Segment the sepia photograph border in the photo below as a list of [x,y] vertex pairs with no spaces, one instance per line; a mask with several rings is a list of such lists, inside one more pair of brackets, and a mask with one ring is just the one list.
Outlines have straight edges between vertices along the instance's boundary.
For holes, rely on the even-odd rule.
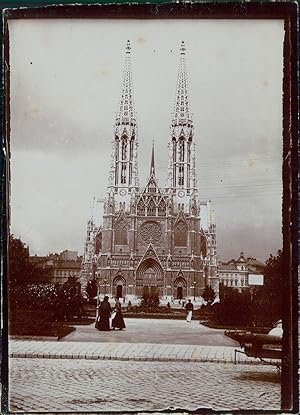
[[282,220],[283,249],[285,276],[283,293],[284,303],[283,330],[283,350],[281,382],[281,410],[297,413],[299,409],[298,400],[298,279],[299,252],[298,239],[299,234],[298,183],[298,137],[297,50],[297,24],[298,14],[296,2],[278,3],[245,3],[241,2],[231,3],[207,3],[113,4],[50,5],[44,6],[37,1],[34,7],[27,7],[25,1],[14,8],[16,3],[1,5],[3,26],[2,49],[2,77],[4,81],[2,103],[2,115],[1,190],[1,263],[2,345],[1,381],[2,385],[1,413],[8,413],[8,300],[8,238],[10,222],[10,96],[9,30],[8,32],[8,19],[78,18],[83,19],[124,19],[128,18],[147,19],[284,19],[284,39],[283,120],[283,133],[282,144],[283,148],[282,169],[283,189]]

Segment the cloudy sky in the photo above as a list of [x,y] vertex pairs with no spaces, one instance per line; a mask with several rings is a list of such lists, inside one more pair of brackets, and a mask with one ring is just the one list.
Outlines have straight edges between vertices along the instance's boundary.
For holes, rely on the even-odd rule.
[[221,260],[237,257],[243,248],[246,255],[264,260],[282,246],[281,219],[282,93],[283,56],[283,21],[184,20],[57,20],[48,20],[13,20],[9,21],[10,41],[11,88],[10,96],[11,114],[11,231],[29,245],[32,254],[45,254],[66,249],[83,251],[87,220],[90,213],[93,196],[104,197],[107,185],[115,114],[118,108],[126,40],[131,39],[135,105],[139,132],[139,168],[141,185],[145,183],[149,170],[151,144],[155,140],[157,174],[160,184],[164,186],[167,170],[169,128],[175,93],[181,39],[185,40],[187,48],[187,64],[191,106],[194,116],[198,185],[201,200],[211,199],[216,215],[218,252]]

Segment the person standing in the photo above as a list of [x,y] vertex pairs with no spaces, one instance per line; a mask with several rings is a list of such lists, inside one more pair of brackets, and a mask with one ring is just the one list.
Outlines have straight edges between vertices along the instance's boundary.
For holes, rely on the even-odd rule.
[[122,307],[120,302],[118,298],[116,298],[115,301],[116,301],[115,306],[115,310],[116,314],[113,320],[112,321],[112,328],[114,331],[116,327],[117,328],[120,330],[126,328],[123,317],[122,311]]
[[192,304],[190,299],[189,298],[188,302],[185,307],[187,312],[186,319],[187,322],[190,322],[192,318],[192,315],[194,307],[193,304]]
[[97,326],[97,328],[101,331],[109,331],[110,329],[109,320],[111,313],[112,309],[110,304],[108,300],[110,298],[107,296],[105,296],[103,301],[101,303],[99,309],[99,323]]

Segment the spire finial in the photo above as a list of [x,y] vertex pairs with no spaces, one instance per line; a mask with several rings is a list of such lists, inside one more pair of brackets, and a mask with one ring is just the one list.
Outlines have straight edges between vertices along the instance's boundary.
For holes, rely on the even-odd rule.
[[131,48],[130,40],[127,40],[126,47],[126,53],[129,54],[130,54]]
[[155,175],[155,169],[154,154],[154,141],[153,139],[152,146],[152,151],[151,162],[150,175],[153,174]]
[[185,46],[185,42],[183,41],[182,40],[180,49],[181,55],[185,55],[186,47]]

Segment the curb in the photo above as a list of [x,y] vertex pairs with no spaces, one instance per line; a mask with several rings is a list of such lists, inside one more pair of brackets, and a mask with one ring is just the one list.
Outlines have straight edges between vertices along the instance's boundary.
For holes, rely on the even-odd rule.
[[[72,354],[65,354],[37,353],[25,352],[21,353],[17,352],[13,352],[8,356],[11,358],[19,358],[42,359],[74,359],[97,360],[105,360],[128,361],[158,362],[192,362],[196,363],[202,362],[213,363],[234,364],[233,358],[229,359],[222,358],[218,357],[208,357],[202,356],[195,358],[191,357],[159,356],[155,357],[139,356],[119,356],[87,354],[82,353]],[[253,365],[262,364],[269,364],[256,359],[248,359],[237,359],[236,364],[249,364]]]

